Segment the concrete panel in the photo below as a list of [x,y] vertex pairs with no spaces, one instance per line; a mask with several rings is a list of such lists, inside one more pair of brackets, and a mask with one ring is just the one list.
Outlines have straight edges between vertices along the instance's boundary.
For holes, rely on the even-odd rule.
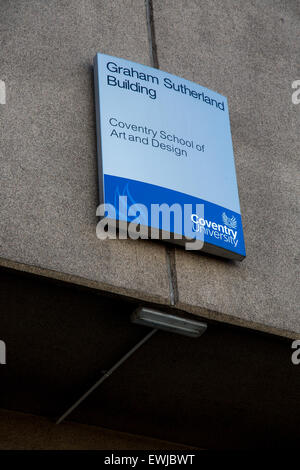
[[96,149],[92,62],[97,51],[149,64],[149,54],[144,0],[121,0],[117,2],[82,0],[44,2],[40,0],[6,2],[0,0],[1,18],[0,79],[6,84],[6,104],[0,105],[1,127],[1,171],[0,264],[38,273],[145,299],[168,303],[169,291],[165,247],[146,241],[101,241],[96,238],[97,181],[96,176]]
[[294,335],[300,332],[300,318],[298,310],[296,255],[297,238],[296,233],[297,199],[295,178],[299,156],[300,130],[300,105],[292,105],[292,81],[300,78],[298,66],[300,51],[299,35],[300,21],[299,1],[295,0],[287,2],[268,0],[239,1],[210,0],[182,2],[154,0],[154,16],[159,65],[162,69],[199,83],[228,97],[242,212],[245,231],[247,258],[241,263],[230,262],[176,249],[176,263],[179,300],[178,306],[194,313],[277,333]]

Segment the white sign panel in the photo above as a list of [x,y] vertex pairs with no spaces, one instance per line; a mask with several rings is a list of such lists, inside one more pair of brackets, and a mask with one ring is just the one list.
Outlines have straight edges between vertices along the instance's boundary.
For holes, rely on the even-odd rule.
[[[115,221],[135,222],[163,233],[168,232],[172,234],[172,241],[194,237],[204,241],[203,251],[226,257],[240,260],[245,257],[245,250],[231,135],[227,99],[223,96],[197,84],[156,69],[122,59],[97,53],[94,62],[100,202],[116,207]],[[163,204],[174,207],[174,217],[168,218],[155,214],[153,208]],[[142,208],[138,214],[129,207],[137,204]]]

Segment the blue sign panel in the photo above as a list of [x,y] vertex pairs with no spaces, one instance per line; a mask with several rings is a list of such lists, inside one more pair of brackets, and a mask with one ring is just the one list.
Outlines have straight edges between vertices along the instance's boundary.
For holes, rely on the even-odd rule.
[[[122,59],[98,53],[94,60],[95,90],[100,203],[109,204],[115,208],[115,218],[117,222],[135,223],[156,230],[160,233],[171,233],[171,241],[182,244],[182,240],[193,239],[203,240],[203,251],[229,258],[241,260],[246,256],[232,144],[227,98],[197,84],[159,70]],[[172,217],[157,216],[155,210],[163,205],[175,208]]]

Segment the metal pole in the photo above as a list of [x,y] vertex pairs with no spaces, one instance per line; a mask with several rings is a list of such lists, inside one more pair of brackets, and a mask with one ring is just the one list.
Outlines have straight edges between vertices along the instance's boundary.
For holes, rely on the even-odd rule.
[[67,410],[56,422],[56,424],[59,424],[75,409],[97,388],[117,369],[131,356],[145,343],[150,339],[157,330],[158,329],[153,329],[129,351],[113,366],[86,392],[69,408]]

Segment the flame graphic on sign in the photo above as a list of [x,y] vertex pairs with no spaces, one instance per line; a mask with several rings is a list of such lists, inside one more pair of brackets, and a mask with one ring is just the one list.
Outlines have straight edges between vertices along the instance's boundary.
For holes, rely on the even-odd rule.
[[237,221],[234,215],[230,219],[224,211],[222,214],[222,219],[224,223],[224,224],[233,229],[236,229],[237,227]]

